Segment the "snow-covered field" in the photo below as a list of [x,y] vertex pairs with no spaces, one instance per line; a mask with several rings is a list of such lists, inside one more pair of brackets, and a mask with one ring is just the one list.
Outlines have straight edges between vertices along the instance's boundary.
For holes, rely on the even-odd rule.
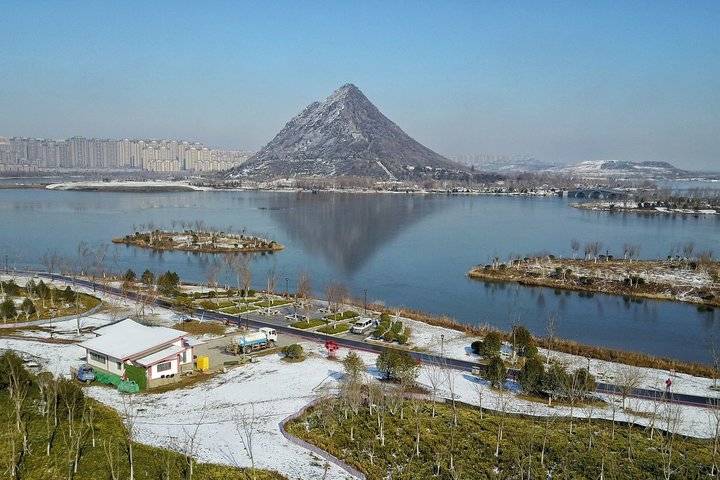
[[[435,354],[443,354],[448,357],[465,360],[477,360],[478,356],[473,354],[470,349],[470,344],[481,337],[470,336],[456,330],[429,325],[421,322],[403,318],[404,323],[411,328],[412,334],[410,342],[417,348]],[[672,382],[672,392],[720,398],[720,391],[711,389],[715,382],[709,378],[650,368],[632,367],[637,369],[641,378],[639,387],[664,391],[666,379],[670,378]],[[590,372],[600,381],[608,383],[614,383],[624,366],[617,363],[594,359],[590,359]],[[544,356],[550,355],[551,360],[562,362],[568,369],[587,368],[589,360],[585,357],[554,351],[550,351],[540,348],[540,354]],[[505,344],[504,352],[509,351],[509,346]],[[445,337],[441,342],[441,335]]]
[[[108,388],[91,387],[87,390],[89,395],[123,413],[128,408],[137,414],[134,435],[140,442],[181,450],[197,427],[197,457],[201,460],[244,466],[250,466],[250,458],[243,448],[239,428],[240,417],[255,413],[256,427],[254,453],[257,466],[277,470],[291,478],[323,478],[325,460],[284,438],[278,424],[326,391],[333,391],[342,375],[342,365],[337,361],[326,359],[323,345],[305,342],[303,346],[310,356],[302,363],[286,363],[277,354],[260,357],[257,362],[238,367],[193,387],[159,394],[149,393],[128,397]],[[503,395],[475,376],[459,371],[440,371],[437,367],[422,366],[418,382],[430,390],[433,383],[439,384],[438,395],[445,398],[455,397],[459,401],[488,408],[539,416],[570,416],[570,407],[557,407],[521,399],[515,393],[518,387],[512,381],[506,384],[508,395]],[[0,338],[0,349],[12,349],[32,358],[53,374],[65,375],[84,361],[84,350],[77,346],[42,342],[48,332],[38,332],[37,340]],[[468,347],[475,338],[458,331],[403,319],[412,332],[411,341],[414,347],[434,353],[443,353],[451,358],[475,359]],[[627,409],[621,409],[619,398],[605,396],[607,406],[573,410],[573,416],[625,420],[647,426],[651,421],[647,413],[660,417],[665,406],[645,400],[627,399]],[[716,419],[708,409],[680,406],[679,433],[699,437],[711,436]],[[137,312],[137,304],[109,295],[99,295],[113,308],[81,319],[82,327],[97,327],[122,318],[125,314]],[[675,373],[672,391],[705,395],[720,395],[709,388],[713,380]],[[643,374],[643,387],[663,389],[668,372],[652,369],[640,369]],[[620,365],[591,359],[591,371],[601,380],[612,380]],[[75,320],[56,322],[52,327],[56,336],[81,340],[85,334],[77,336]],[[148,313],[157,324],[171,325],[180,319],[173,311],[154,307]],[[554,352],[552,356],[573,368],[587,366],[587,358]],[[375,354],[358,352],[368,367],[368,378],[376,378]],[[348,473],[332,464],[326,479],[347,479]],[[663,420],[656,420],[656,427],[663,428]],[[348,350],[340,349],[338,357],[344,356]]]

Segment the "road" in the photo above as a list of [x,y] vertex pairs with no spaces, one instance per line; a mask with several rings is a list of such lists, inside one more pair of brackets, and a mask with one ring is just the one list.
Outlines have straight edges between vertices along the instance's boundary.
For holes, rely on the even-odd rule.
[[[219,312],[197,308],[194,313],[198,317],[257,328],[264,327],[271,327],[280,332],[315,342],[322,343],[331,339],[341,346],[377,353],[381,352],[388,347],[367,342],[361,339],[356,339],[340,336],[334,336],[316,332],[296,329],[277,321],[272,321],[272,317],[262,318],[258,315],[244,315],[240,317]],[[107,286],[84,279],[75,279],[63,275],[32,271],[19,272],[20,273],[39,276],[55,280],[78,284],[99,291],[135,300],[139,298],[138,294]],[[411,356],[418,361],[425,364],[440,364],[458,370],[469,372],[480,365],[474,362],[415,351],[407,351]],[[708,408],[719,402],[717,398],[679,393],[670,393],[669,398],[672,403]],[[629,392],[628,397],[651,400],[667,400],[665,391],[640,388],[634,388]],[[621,386],[600,382],[596,382],[596,392],[604,394],[621,395],[622,391]],[[155,304],[162,307],[173,309],[172,303],[163,299],[156,299]],[[515,378],[519,371],[510,369],[509,376]]]

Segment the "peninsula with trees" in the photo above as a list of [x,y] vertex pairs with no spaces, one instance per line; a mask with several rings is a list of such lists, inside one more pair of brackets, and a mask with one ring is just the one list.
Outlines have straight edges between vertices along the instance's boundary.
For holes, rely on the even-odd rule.
[[[599,242],[590,242],[584,246],[585,257],[579,258],[561,258],[549,254],[512,258],[505,263],[495,257],[490,263],[476,266],[469,271],[468,276],[474,279],[497,282],[515,282],[522,285],[535,286],[654,299],[694,303],[699,305],[698,309],[709,310],[720,305],[720,262],[714,260],[711,252],[694,253],[694,246],[690,244],[672,250],[666,259],[642,260],[636,258],[639,253],[639,246],[626,244],[623,249],[623,256],[618,258],[608,253],[600,254],[602,247]],[[573,240],[572,247],[575,257],[580,250],[579,242]]]
[[155,230],[139,232],[112,239],[112,243],[123,244],[156,250],[185,251],[203,253],[234,253],[273,252],[281,250],[285,247],[276,241],[252,235],[229,233],[217,231],[197,230],[186,230],[179,232],[155,229]]

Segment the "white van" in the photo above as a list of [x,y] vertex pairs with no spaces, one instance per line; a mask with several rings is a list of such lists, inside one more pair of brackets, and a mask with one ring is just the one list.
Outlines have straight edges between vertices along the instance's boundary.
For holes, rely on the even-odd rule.
[[365,333],[368,330],[373,327],[374,321],[372,318],[361,318],[356,321],[353,325],[350,330],[352,333],[359,334]]

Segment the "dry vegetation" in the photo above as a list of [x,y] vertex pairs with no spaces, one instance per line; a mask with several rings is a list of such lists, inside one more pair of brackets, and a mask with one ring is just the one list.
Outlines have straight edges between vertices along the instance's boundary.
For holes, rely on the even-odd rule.
[[[583,344],[570,340],[555,338],[551,341],[544,337],[534,337],[535,342],[538,347],[547,348],[562,352],[595,359],[617,362],[640,367],[655,368],[665,370],[674,370],[681,373],[712,378],[717,377],[718,373],[713,367],[707,365],[659,357],[637,352],[631,352],[602,347]],[[438,316],[417,310],[405,308],[393,309],[398,315],[432,325],[460,331],[472,336],[484,337],[489,331],[497,331],[505,341],[512,341],[510,332],[503,332],[490,325],[469,325],[461,323],[447,316]],[[378,304],[372,304],[367,307],[377,311],[385,311],[388,307]],[[353,301],[354,304],[362,306],[362,301]]]
[[143,232],[138,232],[117,238],[113,238],[111,242],[156,250],[164,250],[187,251],[202,253],[238,253],[261,252],[272,252],[282,250],[283,246],[275,241],[249,235],[210,231],[188,230],[181,232],[158,230]]
[[490,264],[475,267],[467,274],[472,278],[488,281],[515,282],[526,285],[592,292],[694,303],[711,307],[720,306],[720,262],[713,261],[710,255],[693,259],[671,258],[667,260],[644,260],[620,259],[599,255],[596,250],[588,259],[560,259],[550,255],[512,260],[507,263],[494,262]]

